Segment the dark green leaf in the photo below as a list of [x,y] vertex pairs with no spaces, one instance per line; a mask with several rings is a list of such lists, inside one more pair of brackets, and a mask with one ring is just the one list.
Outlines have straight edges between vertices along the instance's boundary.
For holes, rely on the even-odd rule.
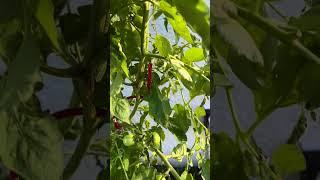
[[10,109],[11,107],[19,105],[20,102],[26,102],[32,95],[34,91],[34,87],[37,82],[41,81],[39,69],[40,63],[40,54],[39,50],[34,41],[31,37],[26,37],[19,50],[15,60],[9,65],[8,70],[8,75],[1,79],[0,100],[0,107],[6,108]]
[[55,179],[61,179],[63,168],[63,157],[62,144],[63,140],[56,122],[55,120],[48,117],[36,117],[24,114],[20,112],[6,111],[0,111],[0,117],[1,121],[0,126],[0,156],[3,163],[6,167],[13,170],[23,178],[32,180]]
[[215,162],[213,165],[213,179],[227,179],[248,180],[249,178],[246,174],[244,168],[244,163],[242,157],[242,153],[240,150],[239,145],[235,143],[232,139],[227,136],[229,135],[222,133],[218,133],[220,134],[214,134],[212,138],[214,139],[213,142],[213,147],[215,147],[214,152],[213,159]]
[[172,118],[170,118],[170,122],[168,126],[168,128],[172,134],[173,133],[180,141],[187,141],[186,133],[191,125],[191,118],[188,111],[184,106],[180,104],[176,104],[173,108],[175,113],[174,114]]
[[166,127],[167,126],[167,122],[171,113],[171,109],[169,101],[165,96],[163,96],[157,86],[156,87],[154,83],[150,92],[150,93],[147,98],[146,96],[146,101],[148,101],[149,105],[149,114],[153,117],[155,121]]
[[216,26],[220,36],[227,42],[237,55],[242,56],[244,56],[247,60],[257,64],[261,66],[263,66],[264,62],[263,57],[256,45],[255,41],[253,40],[251,36],[242,25],[235,20],[230,18],[216,19]]
[[20,44],[22,41],[22,34],[20,33],[21,27],[21,23],[16,19],[12,19],[6,23],[0,24],[0,57],[7,63],[14,59],[14,58],[16,55],[16,53],[19,48]]

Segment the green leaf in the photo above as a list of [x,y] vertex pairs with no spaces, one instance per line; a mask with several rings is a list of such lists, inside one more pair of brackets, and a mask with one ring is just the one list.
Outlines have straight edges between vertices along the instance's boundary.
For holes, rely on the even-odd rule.
[[36,83],[41,81],[39,69],[40,63],[40,53],[38,48],[32,38],[27,36],[19,49],[18,53],[14,61],[9,65],[8,70],[8,75],[2,78],[0,82],[1,86],[0,93],[0,107],[9,109],[20,104],[20,102],[26,102],[32,95],[34,91],[34,86]]
[[165,57],[168,57],[172,52],[172,48],[170,43],[169,40],[164,37],[160,35],[156,35],[155,40],[155,45],[159,52],[159,54]]
[[171,115],[171,109],[169,101],[170,100],[163,95],[161,93],[157,86],[152,86],[152,88],[149,95],[146,97],[146,101],[148,101],[149,105],[149,114],[153,117],[156,122],[166,127],[167,125],[167,121],[169,118],[170,113]]
[[272,157],[272,162],[276,168],[281,174],[286,175],[303,171],[306,167],[306,164],[304,156],[300,149],[295,145],[291,144],[285,144],[280,146],[273,152]]
[[132,179],[137,180],[155,179],[156,175],[156,171],[157,172],[155,168],[151,167],[146,167],[142,165],[140,166],[139,166],[135,172],[132,177]]
[[173,158],[181,162],[182,162],[184,156],[185,156],[188,154],[187,149],[187,145],[185,143],[181,143],[179,144],[175,147],[173,149],[171,155]]
[[296,18],[291,18],[289,24],[297,27],[301,30],[305,30],[307,31],[311,30],[316,31],[320,31],[320,20],[319,22],[320,14],[320,5],[318,5],[313,7],[300,17]]
[[235,143],[227,134],[223,133],[218,133],[220,134],[214,134],[212,138],[214,139],[213,147],[215,147],[213,158],[214,163],[213,164],[213,179],[229,179],[246,180],[250,179],[246,174],[244,168],[243,160],[242,157],[242,153],[238,144]]
[[115,96],[119,93],[120,93],[122,86],[123,81],[122,74],[123,73],[117,73],[116,78],[112,80],[112,83],[110,89],[110,94],[111,96]]
[[202,107],[198,107],[195,109],[195,113],[197,117],[198,119],[199,117],[199,119],[205,116],[206,116],[206,112],[204,108]]
[[190,82],[192,82],[192,78],[189,73],[185,68],[181,67],[177,69],[178,72],[181,77],[182,78]]
[[129,120],[130,112],[130,106],[127,100],[125,99],[120,98],[116,97],[111,97],[110,108],[111,115],[116,117],[120,120],[125,122],[130,123],[130,118]]
[[210,22],[209,11],[210,11],[205,1],[203,0],[196,0],[188,1],[188,3],[187,4],[185,0],[173,0],[173,3],[185,19],[187,23],[191,25],[192,29],[200,35],[204,44],[208,49],[210,45]]
[[225,41],[239,56],[243,56],[248,60],[261,66],[263,66],[264,62],[263,57],[256,45],[255,41],[253,40],[251,36],[242,25],[235,20],[230,18],[221,18],[216,20],[216,27],[219,34]]
[[208,161],[207,159],[202,167],[201,175],[204,177],[204,180],[210,180],[210,159],[208,159]]
[[21,27],[21,22],[16,19],[13,19],[5,23],[0,24],[0,57],[7,63],[14,59],[16,55],[17,50],[18,50],[20,45],[22,41]]
[[161,0],[159,4],[159,7],[163,12],[166,16],[169,22],[176,33],[187,41],[187,42],[192,43],[193,41],[191,37],[190,32],[184,19],[179,13],[176,8],[177,7],[172,6],[168,3],[163,0]]
[[203,54],[203,49],[201,48],[197,48],[193,47],[189,49],[184,52],[184,56],[183,60],[185,60],[187,62],[197,62],[205,59],[204,52]]
[[0,111],[0,117],[1,121],[0,126],[0,157],[4,165],[8,168],[13,170],[23,178],[32,180],[55,179],[59,179],[62,177],[63,167],[63,157],[62,144],[63,140],[56,122],[58,122],[48,116],[38,117],[24,114],[20,112],[6,111]]
[[126,60],[125,58],[121,63],[121,67],[127,78],[128,76],[129,78],[129,71]]
[[7,22],[10,20],[11,20],[18,15],[20,15],[19,12],[20,14],[22,10],[21,6],[22,2],[18,0],[11,0],[9,1],[1,1],[0,4],[0,24]]
[[62,51],[59,44],[58,36],[58,32],[55,24],[54,17],[54,8],[51,0],[39,0],[37,6],[37,8],[35,12],[35,16],[39,22],[49,38],[53,45],[57,50],[61,52]]
[[193,177],[191,173],[188,173],[188,171],[184,171],[181,175],[181,180],[193,180]]
[[180,141],[187,141],[187,138],[186,133],[191,125],[191,118],[188,111],[184,106],[180,104],[176,104],[173,108],[175,113],[174,114],[172,118],[170,118],[170,122],[168,126],[168,128],[172,134],[173,133]]
[[320,97],[319,93],[320,87],[318,83],[319,81],[320,83],[320,65],[313,63],[307,63],[303,66],[302,66],[298,74],[298,85],[299,94],[303,97],[304,101],[308,103],[309,105],[308,109],[312,109],[316,108],[320,106]]
[[59,25],[61,28],[61,32],[66,43],[70,44],[80,40],[86,38],[88,33],[81,25],[81,20],[79,15],[75,14],[68,13],[61,16],[60,15],[59,21]]
[[103,62],[105,63],[102,63],[97,67],[95,80],[97,81],[95,82],[100,82],[103,78],[106,73],[107,69],[107,62]]

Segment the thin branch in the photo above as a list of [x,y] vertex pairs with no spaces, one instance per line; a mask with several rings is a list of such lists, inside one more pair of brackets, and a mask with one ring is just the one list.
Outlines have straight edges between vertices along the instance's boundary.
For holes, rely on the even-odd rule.
[[225,88],[226,93],[228,101],[229,108],[232,116],[234,126],[235,126],[236,131],[239,136],[240,134],[241,136],[242,132],[239,119],[237,114],[235,110],[235,106],[232,96],[232,90],[229,88]]
[[279,28],[275,25],[266,19],[253,13],[242,7],[236,5],[237,10],[239,16],[251,22],[263,30],[270,33],[281,41],[289,46],[293,47],[305,57],[310,60],[316,62],[314,63],[320,64],[320,58],[302,44],[299,40],[294,37],[289,33]]
[[281,11],[277,9],[271,2],[268,1],[266,2],[275,13],[276,11],[277,16],[278,15],[287,22],[290,20],[284,15],[280,12]]
[[40,66],[40,70],[45,73],[56,76],[66,78],[71,78],[78,77],[79,73],[80,74],[78,69],[74,67],[72,67],[65,69],[60,69],[52,67],[51,67],[43,64]]
[[[83,108],[71,108],[63,110],[62,110],[54,113],[51,115],[57,119],[62,119],[66,118],[71,117],[82,115],[84,114],[84,112]],[[107,111],[109,110],[101,108],[96,108],[97,117],[102,117],[106,116],[108,112]]]
[[181,180],[181,178],[179,174],[177,172],[172,166],[166,157],[162,153],[159,149],[152,148],[156,153],[162,160],[165,164],[176,179],[177,180]]

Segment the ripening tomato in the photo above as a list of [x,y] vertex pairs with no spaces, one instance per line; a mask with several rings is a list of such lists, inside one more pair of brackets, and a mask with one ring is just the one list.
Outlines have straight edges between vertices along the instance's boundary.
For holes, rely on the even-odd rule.
[[133,134],[130,134],[126,135],[123,139],[123,143],[124,145],[129,147],[130,146],[134,145],[135,144],[134,139],[134,135]]

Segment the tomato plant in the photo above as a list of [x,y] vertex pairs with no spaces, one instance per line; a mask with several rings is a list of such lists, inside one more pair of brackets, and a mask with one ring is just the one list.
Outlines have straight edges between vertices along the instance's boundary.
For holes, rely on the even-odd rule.
[[[320,61],[319,26],[319,5],[306,1],[309,7],[305,8],[300,17],[288,17],[282,14],[283,9],[274,6],[273,2],[262,0],[249,1],[245,0],[214,0],[211,9],[212,40],[213,72],[215,88],[220,87],[224,88],[236,133],[235,140],[223,133],[213,134],[213,175],[214,179],[249,179],[253,177],[260,179],[281,179],[291,174],[303,171],[306,167],[305,159],[298,144],[299,140],[306,130],[308,112],[314,118],[319,107],[319,67]],[[272,113],[281,108],[288,107],[293,105],[300,106],[301,111],[296,125],[286,143],[279,146],[269,158],[264,152],[255,141],[254,132]],[[238,116],[233,98],[231,78],[232,74],[236,75],[239,80],[252,92],[254,99],[255,119],[248,129],[244,129]],[[281,19],[272,19],[266,12],[267,7]]]
[[[72,11],[68,0],[26,0],[20,1],[0,1],[0,58],[6,69],[0,80],[1,87],[0,94],[0,163],[12,172],[9,177],[29,180],[60,179],[70,179],[79,166],[83,157],[90,154],[100,157],[107,157],[107,143],[106,138],[97,139],[95,135],[99,128],[107,123],[108,105],[108,82],[107,64],[108,56],[108,28],[109,22],[107,17],[109,4],[108,0],[95,0],[90,4],[78,7],[76,12]],[[41,108],[49,102],[40,101],[38,94],[45,85],[41,77],[45,74],[60,78],[71,78],[73,85],[73,95],[70,101],[70,107],[57,112],[51,112]],[[69,159],[63,149],[63,142],[72,140],[77,144]],[[67,64],[67,68],[59,68],[49,65],[49,57],[55,57],[54,62],[63,61]],[[106,168],[104,166],[98,177],[103,177]],[[63,160],[67,160],[65,165]]]
[[[117,121],[123,129],[119,132],[116,128],[111,131],[110,179],[163,179],[167,178],[176,179],[193,179],[194,175],[188,172],[189,167],[194,166],[192,158],[195,154],[197,161],[197,166],[201,168],[203,179],[209,179],[209,158],[208,154],[209,148],[209,131],[200,120],[205,115],[204,104],[209,99],[210,91],[209,44],[209,8],[203,0],[191,1],[176,0],[172,1],[162,0],[156,1],[142,0],[112,0],[111,4],[110,23],[111,45],[110,78],[111,82],[110,95],[110,107],[111,117]],[[166,132],[171,132],[176,138],[179,144],[168,154],[164,154],[162,144],[166,137]],[[183,173],[178,172],[171,164],[170,159],[181,161],[185,160],[186,164]],[[191,126],[195,137],[195,141],[192,147],[188,147],[186,133]],[[203,103],[194,109],[190,106],[190,102],[197,96],[203,98]],[[170,98],[181,94],[183,102],[174,104],[170,103]],[[155,167],[162,164],[166,166],[164,170]]]

